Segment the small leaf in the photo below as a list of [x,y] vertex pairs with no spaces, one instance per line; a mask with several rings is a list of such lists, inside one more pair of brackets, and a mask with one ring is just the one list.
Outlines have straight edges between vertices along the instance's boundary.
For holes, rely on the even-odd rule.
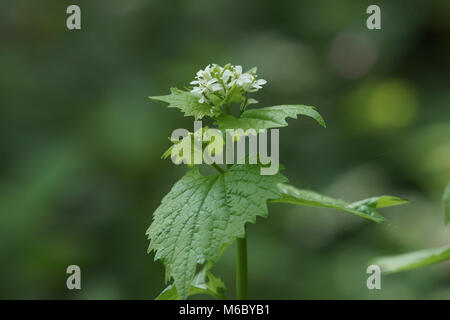
[[450,245],[438,248],[427,249],[400,255],[381,257],[373,261],[371,264],[378,265],[383,273],[388,274],[413,269],[430,265],[446,260],[450,259]]
[[[216,277],[207,269],[210,269],[206,266],[193,278],[187,297],[194,295],[200,294],[209,295],[217,299],[221,300],[226,299],[225,294],[226,288],[223,282],[220,278]],[[168,287],[167,286],[155,300],[180,300],[180,297],[178,296],[176,288],[174,284],[170,284]]]
[[308,116],[316,120],[321,126],[326,127],[325,122],[319,113],[313,107],[301,105],[278,105],[280,106],[275,106],[256,109],[252,109],[244,111],[239,118],[233,116],[228,114],[219,116],[216,122],[221,130],[232,129],[236,129],[240,128],[244,130],[247,130],[252,128],[256,130],[283,127],[287,126],[286,117],[297,118],[298,114]]
[[165,102],[169,104],[168,108],[179,108],[183,112],[185,116],[192,116],[196,119],[200,119],[205,116],[212,116],[211,107],[207,103],[198,103],[198,97],[187,91],[185,91],[175,88],[171,88],[171,94],[162,96],[158,96],[148,97],[151,99]]
[[[194,158],[203,159],[206,153],[210,158],[213,154],[220,155],[223,153],[223,143],[222,133],[217,129],[210,129],[206,126],[196,131],[195,133],[189,132],[188,135],[178,140],[168,139],[174,144],[165,151],[161,157],[163,159],[171,158],[176,165],[183,163],[190,165],[194,165]],[[213,138],[214,144],[211,140],[211,131],[218,133]]]
[[288,203],[306,206],[322,207],[342,210],[373,221],[378,223],[382,222],[386,219],[379,214],[376,208],[380,208],[384,207],[397,205],[406,203],[407,201],[398,197],[392,196],[386,196],[374,197],[352,203],[322,195],[313,191],[298,189],[292,186],[285,184],[279,184],[280,191],[282,192],[282,197],[274,200],[270,200],[270,202],[279,203]]
[[219,259],[223,246],[232,242],[235,237],[244,237],[245,233],[244,225],[248,222],[255,222],[257,216],[267,217],[267,200],[279,198],[282,194],[276,184],[288,180],[279,173],[275,175],[260,175],[260,165],[238,164],[228,169],[225,173],[208,176],[201,175],[196,166],[192,169],[174,185],[172,189],[163,199],[161,204],[154,213],[152,223],[147,232],[150,242],[149,251],[156,250],[155,260],[161,259],[165,265],[168,278],[173,277],[177,292],[181,299],[185,299],[188,295],[190,286],[194,277],[197,265],[207,262],[214,263]]
[[251,73],[249,74],[256,73],[257,73],[257,67],[256,66],[252,68],[245,72],[246,73]]
[[450,221],[450,182],[449,182],[445,190],[443,195],[443,199],[445,214],[445,224],[448,224]]
[[247,107],[248,105],[257,104],[258,102],[256,99],[250,98],[247,100]]

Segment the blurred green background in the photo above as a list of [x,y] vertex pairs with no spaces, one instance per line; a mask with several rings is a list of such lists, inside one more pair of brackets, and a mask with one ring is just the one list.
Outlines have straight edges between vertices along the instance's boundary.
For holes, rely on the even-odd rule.
[[[410,204],[382,211],[389,221],[381,225],[332,210],[271,204],[269,218],[248,227],[250,299],[450,299],[450,263],[444,263],[429,268],[383,277],[381,290],[366,289],[366,264],[371,258],[450,243],[450,229],[445,227],[440,197],[446,182],[450,180],[450,1],[338,1],[329,0],[285,1],[188,1],[129,0],[125,1],[42,1],[2,0],[0,15],[0,298],[123,299],[152,299],[165,287],[163,266],[146,253],[148,242],[144,234],[161,199],[187,169],[159,159],[170,144],[167,138],[175,128],[193,129],[193,120],[146,97],[168,93],[170,86],[184,87],[193,79],[195,72],[209,63],[242,64],[245,70],[256,65],[268,84],[255,96],[262,106],[295,103],[317,106],[329,126],[325,130],[309,119],[289,120],[290,126],[280,131],[280,160],[287,168],[284,172],[292,184],[351,201],[375,195],[394,194],[410,199]],[[230,298],[234,297],[234,246],[230,247],[213,271],[225,280]],[[66,27],[66,6],[76,3],[82,8],[82,31],[69,31]],[[66,287],[66,268],[73,263],[82,269],[82,290],[69,291]],[[366,7],[372,3],[381,6],[382,30],[366,29]]]

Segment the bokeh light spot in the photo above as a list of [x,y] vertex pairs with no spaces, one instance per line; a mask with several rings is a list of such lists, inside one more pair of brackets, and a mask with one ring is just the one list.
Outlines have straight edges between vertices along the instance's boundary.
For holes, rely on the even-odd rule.
[[368,119],[373,127],[382,128],[401,128],[410,125],[417,118],[419,106],[419,101],[414,87],[407,82],[402,80],[388,80],[376,85],[373,89],[368,98],[367,105]]

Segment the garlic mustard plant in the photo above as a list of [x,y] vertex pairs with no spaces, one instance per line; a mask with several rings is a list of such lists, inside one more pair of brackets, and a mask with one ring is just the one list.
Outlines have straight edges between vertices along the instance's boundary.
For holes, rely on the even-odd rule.
[[[231,243],[236,241],[236,299],[247,299],[247,264],[246,223],[256,223],[256,217],[268,217],[267,203],[288,203],[293,205],[323,207],[344,211],[378,223],[385,221],[377,209],[405,203],[403,199],[393,196],[378,196],[355,202],[350,202],[325,196],[309,190],[299,189],[287,183],[288,179],[278,171],[267,175],[262,174],[260,169],[267,165],[258,156],[254,163],[229,163],[225,166],[214,163],[209,163],[218,173],[211,175],[202,174],[195,162],[188,162],[190,169],[169,191],[153,214],[153,220],[146,233],[150,241],[148,252],[155,251],[155,260],[161,260],[165,266],[167,287],[156,299],[185,299],[194,294],[207,294],[219,299],[224,299],[226,289],[223,281],[212,273],[211,269]],[[211,63],[205,69],[198,71],[190,87],[185,90],[172,88],[170,95],[150,97],[151,99],[168,103],[170,108],[178,108],[187,116],[192,116],[196,121],[205,117],[210,118],[221,134],[230,129],[241,129],[241,136],[233,140],[246,139],[248,131],[257,132],[263,130],[288,126],[286,118],[295,118],[299,115],[310,117],[325,127],[324,120],[314,107],[302,105],[281,105],[258,108],[248,108],[258,102],[248,96],[260,90],[266,81],[258,78],[256,67],[244,73],[241,66],[228,64],[222,67]],[[199,140],[199,135],[204,137],[195,153],[212,153],[207,142],[207,130],[203,128],[189,134],[189,142]],[[173,145],[162,157],[167,158],[174,150]],[[174,145],[182,143],[185,139],[179,141],[171,140]]]

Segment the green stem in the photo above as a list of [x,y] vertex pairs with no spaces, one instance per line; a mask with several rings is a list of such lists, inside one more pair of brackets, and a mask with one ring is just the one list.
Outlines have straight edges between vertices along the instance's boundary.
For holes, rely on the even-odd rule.
[[220,173],[223,174],[225,171],[216,164],[214,163],[210,164]]
[[241,103],[239,117],[240,117],[245,110],[247,106],[248,101],[248,97],[246,95],[245,98],[243,102]]
[[[237,245],[236,268],[236,296],[238,300],[247,300],[248,287],[247,258],[247,244],[246,233],[244,237],[245,238],[237,238]],[[244,231],[246,232],[246,227]]]

